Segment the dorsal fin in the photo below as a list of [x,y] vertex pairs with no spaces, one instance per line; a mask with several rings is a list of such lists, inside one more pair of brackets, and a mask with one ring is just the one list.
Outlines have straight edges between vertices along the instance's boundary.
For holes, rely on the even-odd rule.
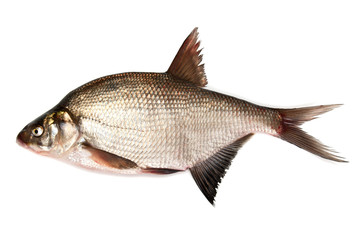
[[238,151],[250,138],[254,134],[248,134],[222,149],[206,160],[195,165],[194,167],[190,168],[191,173],[195,181],[202,192],[210,203],[214,205],[214,199],[216,195],[218,186],[225,174],[227,170],[231,164],[231,160],[235,157]]
[[203,56],[200,54],[201,50],[198,50],[200,43],[198,40],[198,32],[196,27],[186,39],[179,50],[169,68],[167,72],[176,77],[180,79],[186,80],[191,82],[200,87],[203,87],[207,85],[207,81],[204,69],[204,64],[201,64],[202,58]]

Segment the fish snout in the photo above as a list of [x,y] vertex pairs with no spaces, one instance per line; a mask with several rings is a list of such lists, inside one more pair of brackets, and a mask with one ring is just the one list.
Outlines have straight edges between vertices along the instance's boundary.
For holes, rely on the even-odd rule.
[[26,143],[26,139],[28,138],[27,133],[25,130],[23,130],[17,135],[16,139],[16,143],[25,148],[29,148],[27,144]]
[[35,153],[38,153],[34,148],[30,146],[30,137],[28,132],[24,129],[17,135],[16,139],[16,143],[22,147]]

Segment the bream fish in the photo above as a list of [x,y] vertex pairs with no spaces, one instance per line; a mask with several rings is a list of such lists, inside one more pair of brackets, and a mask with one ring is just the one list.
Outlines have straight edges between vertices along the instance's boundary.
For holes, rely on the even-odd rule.
[[327,105],[288,109],[277,109],[256,105],[246,101],[205,89],[207,81],[200,53],[197,28],[195,28],[183,43],[168,70],[164,73],[140,72],[123,73],[102,77],[85,84],[67,94],[56,106],[27,125],[17,136],[17,142],[24,147],[40,154],[67,161],[86,168],[122,174],[139,174],[143,173],[168,174],[189,169],[196,183],[209,202],[213,204],[218,186],[238,151],[255,133],[265,133],[284,140],[325,159],[344,162],[343,158],[338,156],[329,148],[299,128],[301,124],[335,108],[340,105]]

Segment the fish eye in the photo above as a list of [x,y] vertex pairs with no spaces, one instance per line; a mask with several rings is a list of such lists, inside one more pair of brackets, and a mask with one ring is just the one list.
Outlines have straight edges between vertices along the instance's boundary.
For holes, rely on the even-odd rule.
[[32,135],[35,135],[33,136],[38,137],[42,135],[43,131],[43,127],[42,126],[38,126],[32,130]]

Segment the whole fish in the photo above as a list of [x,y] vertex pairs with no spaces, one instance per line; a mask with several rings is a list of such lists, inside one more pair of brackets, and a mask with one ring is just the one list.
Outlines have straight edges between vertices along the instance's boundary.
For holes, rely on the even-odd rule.
[[197,28],[195,28],[183,43],[166,73],[146,73],[136,72],[116,74],[99,78],[79,87],[68,94],[53,108],[30,123],[17,135],[17,142],[22,146],[42,155],[64,160],[83,167],[103,171],[128,174],[150,173],[159,174],[167,174],[189,169],[196,183],[209,202],[213,204],[218,185],[225,174],[237,152],[254,133],[265,133],[282,139],[323,158],[344,163],[344,160],[327,147],[301,129],[301,124],[340,105],[327,105],[288,109],[277,109],[256,105],[246,101],[205,89],[207,81],[200,53]]

